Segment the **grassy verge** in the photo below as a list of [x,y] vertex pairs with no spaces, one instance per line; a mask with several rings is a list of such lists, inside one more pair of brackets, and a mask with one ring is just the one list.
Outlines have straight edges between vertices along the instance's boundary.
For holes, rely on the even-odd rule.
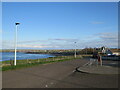
[[[3,66],[2,67],[2,71],[13,70],[23,68],[35,66],[37,65],[50,63],[59,62],[71,60],[73,60],[76,58],[72,57],[63,57],[65,58],[61,57],[56,57],[52,58],[43,59],[39,59],[31,60],[33,59],[27,60],[17,60],[17,64],[15,67],[13,64],[9,65],[6,64],[10,64],[10,61],[3,61],[2,63],[7,65]],[[82,57],[77,57],[76,59],[80,59]]]

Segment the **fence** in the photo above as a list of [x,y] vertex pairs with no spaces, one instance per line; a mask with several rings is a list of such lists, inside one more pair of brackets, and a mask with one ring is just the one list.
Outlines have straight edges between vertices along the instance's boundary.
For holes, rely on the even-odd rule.
[[[67,60],[76,59],[83,58],[79,55],[78,54],[76,58],[73,56],[64,56],[52,57],[39,59],[29,59],[21,60],[17,60],[17,65],[20,64],[33,64],[38,63],[38,64],[42,63],[51,62],[56,62],[62,60]],[[10,60],[8,61],[4,61],[2,62],[2,66],[13,65],[14,65],[14,60]]]

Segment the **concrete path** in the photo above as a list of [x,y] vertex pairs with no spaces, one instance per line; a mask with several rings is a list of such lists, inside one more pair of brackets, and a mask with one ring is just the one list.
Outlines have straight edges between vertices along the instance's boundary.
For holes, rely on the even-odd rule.
[[92,65],[88,65],[90,64],[77,68],[78,71],[87,73],[98,74],[119,74],[119,69],[120,71],[118,64],[119,66],[119,61],[103,61],[103,65],[101,66],[102,65],[97,65],[93,63]]
[[109,66],[104,66],[106,65],[100,66],[101,65],[95,66],[96,65],[92,65],[90,66],[86,66],[78,68],[79,71],[88,73],[97,74],[118,74],[118,68],[113,67]]
[[23,69],[8,71],[6,71],[2,73],[3,77],[2,78],[3,82],[2,84],[3,88],[117,88],[118,86],[118,76],[116,75],[101,75],[89,74],[76,72],[75,69],[76,67],[81,66],[88,62],[88,60],[80,59],[81,60],[76,60],[60,62],[56,63],[41,65],[27,68]]

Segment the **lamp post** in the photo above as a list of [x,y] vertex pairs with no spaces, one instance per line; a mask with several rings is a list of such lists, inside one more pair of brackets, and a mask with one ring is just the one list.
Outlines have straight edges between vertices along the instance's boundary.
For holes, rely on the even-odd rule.
[[14,63],[15,67],[16,65],[16,57],[17,45],[17,33],[18,25],[21,23],[15,23],[16,28],[15,29],[15,52]]
[[87,51],[88,48],[86,46],[86,56],[88,52]]
[[94,53],[94,46],[93,48],[93,55]]
[[[76,59],[76,48],[75,46],[75,51],[74,56]],[[74,42],[75,44],[76,47],[76,42]]]

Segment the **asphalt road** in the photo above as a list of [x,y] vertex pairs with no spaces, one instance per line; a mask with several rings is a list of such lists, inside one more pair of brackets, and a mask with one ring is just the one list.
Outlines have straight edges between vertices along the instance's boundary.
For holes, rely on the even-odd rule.
[[76,60],[60,62],[49,64],[47,64],[36,66],[23,69],[8,71],[3,72],[2,75],[2,88],[117,88],[118,86],[118,76],[116,75],[105,75],[93,74],[89,74],[77,72],[75,72],[75,68],[84,64],[88,62],[87,60],[81,59],[80,60]]

